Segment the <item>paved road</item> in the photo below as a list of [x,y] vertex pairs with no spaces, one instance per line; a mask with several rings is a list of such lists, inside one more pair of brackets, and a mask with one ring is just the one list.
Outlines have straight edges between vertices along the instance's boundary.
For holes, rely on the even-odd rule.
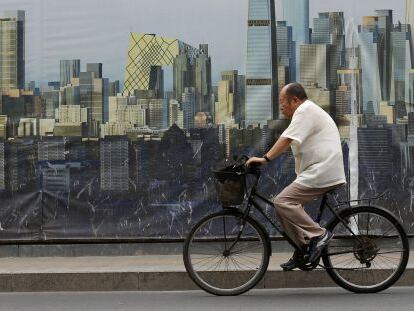
[[374,294],[360,295],[349,293],[339,288],[292,289],[274,290],[256,290],[237,297],[215,297],[200,291],[172,292],[88,292],[76,293],[72,292],[48,293],[0,293],[0,311],[76,311],[80,310],[91,311],[105,311],[114,310],[121,311],[144,310],[157,311],[161,310],[176,311],[204,310],[211,311],[215,310],[226,311],[234,310],[241,311],[261,310],[259,311],[276,310],[288,311],[292,310],[347,311],[358,310],[393,311],[414,310],[414,287],[396,287],[380,293]]

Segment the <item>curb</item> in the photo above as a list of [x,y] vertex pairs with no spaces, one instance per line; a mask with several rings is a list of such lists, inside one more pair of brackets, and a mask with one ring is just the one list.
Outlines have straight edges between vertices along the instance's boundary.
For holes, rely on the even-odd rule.
[[[83,291],[166,291],[199,290],[199,288],[194,284],[185,271],[165,271],[163,272],[115,272],[51,273],[16,273],[0,274],[0,292],[38,292]],[[316,270],[307,272],[303,271],[292,271],[288,272],[282,271],[269,270],[263,279],[255,288],[260,289],[295,288],[326,287],[335,287],[337,286],[330,278],[326,271],[322,270]],[[414,286],[414,268],[408,268],[395,286]]]

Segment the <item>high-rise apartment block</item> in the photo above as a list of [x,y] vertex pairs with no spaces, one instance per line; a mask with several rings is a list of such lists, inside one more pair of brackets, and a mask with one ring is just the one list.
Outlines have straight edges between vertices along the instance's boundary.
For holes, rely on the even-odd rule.
[[127,191],[129,182],[128,176],[129,170],[128,153],[129,143],[127,138],[123,136],[114,136],[110,137],[107,137],[100,142],[100,178],[101,190],[106,191]]
[[7,91],[13,89],[24,89],[25,85],[25,11],[6,11],[0,21],[0,92]]
[[335,65],[332,66],[336,59],[335,57],[336,53],[334,46],[329,44],[308,44],[306,45],[302,45],[300,49],[300,81],[305,87],[312,86],[317,86],[325,89],[332,90],[336,89],[337,81],[337,74]]

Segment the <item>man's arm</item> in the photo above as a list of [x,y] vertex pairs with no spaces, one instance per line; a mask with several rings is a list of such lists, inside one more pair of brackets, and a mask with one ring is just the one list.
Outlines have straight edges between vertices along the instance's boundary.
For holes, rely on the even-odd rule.
[[[265,155],[269,160],[272,160],[276,158],[287,149],[288,149],[292,141],[292,139],[283,137],[280,137],[272,147]],[[246,166],[248,166],[252,163],[257,163],[261,165],[266,164],[267,162],[266,158],[260,157],[262,158],[256,157],[252,157],[246,162]]]
[[280,137],[272,147],[265,155],[270,159],[268,160],[272,160],[276,158],[281,154],[288,149],[292,141],[292,139],[284,137]]

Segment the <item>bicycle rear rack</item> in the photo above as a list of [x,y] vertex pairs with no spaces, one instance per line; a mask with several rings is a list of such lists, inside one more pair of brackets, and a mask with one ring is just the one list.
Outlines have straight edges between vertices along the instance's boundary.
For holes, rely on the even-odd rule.
[[[339,207],[344,206],[352,207],[350,202],[362,202],[366,201],[368,202],[368,206],[371,206],[371,202],[379,199],[384,196],[387,192],[385,190],[382,194],[375,197],[365,198],[352,200],[340,201],[334,195],[337,190],[338,189],[334,189],[332,190],[327,192],[322,198],[321,203],[319,207],[316,219],[316,222],[320,223],[322,216],[323,212],[326,207],[332,212],[335,216],[340,218],[339,215],[338,211]],[[328,196],[330,196],[334,199],[335,203],[336,204],[332,206],[327,202],[328,200]]]
[[352,200],[341,201],[337,200],[338,199],[334,197],[334,192],[335,194],[336,189],[334,189],[325,194],[324,198],[326,203],[326,197],[327,195],[331,195],[335,200],[338,204],[335,205],[335,207],[343,205],[350,205],[351,202],[364,202],[364,201],[368,202],[369,207],[370,206],[372,201],[375,201],[381,198],[386,195],[387,191],[385,191],[381,194],[375,197],[365,198],[358,199]]

